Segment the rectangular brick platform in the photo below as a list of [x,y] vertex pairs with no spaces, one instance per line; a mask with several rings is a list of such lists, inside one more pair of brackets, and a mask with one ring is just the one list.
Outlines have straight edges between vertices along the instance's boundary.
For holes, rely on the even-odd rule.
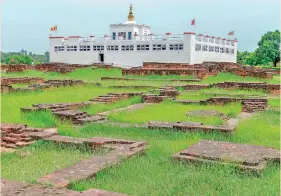
[[27,127],[27,125],[21,124],[1,124],[1,147],[10,148],[16,148],[28,146],[34,143],[35,140],[40,139],[46,138],[57,134],[57,132],[55,128],[45,129],[39,128],[35,128]]
[[126,140],[110,138],[102,138],[98,137],[89,139],[81,138],[75,138],[63,136],[55,136],[45,139],[48,141],[52,141],[56,143],[67,144],[83,145],[87,145],[93,148],[104,148],[109,149],[107,153],[103,155],[95,155],[91,158],[83,160],[70,167],[57,171],[56,172],[42,177],[36,181],[43,184],[50,184],[56,187],[66,187],[69,183],[73,181],[85,179],[95,177],[96,173],[102,170],[118,163],[124,159],[132,156],[136,154],[144,152],[146,144],[146,142],[143,142]]
[[172,156],[173,158],[181,160],[196,162],[220,163],[233,165],[241,169],[257,173],[261,173],[269,161],[280,161],[280,150],[275,149],[266,147],[243,144],[216,141],[208,140],[202,140],[195,144],[184,150],[179,152]]

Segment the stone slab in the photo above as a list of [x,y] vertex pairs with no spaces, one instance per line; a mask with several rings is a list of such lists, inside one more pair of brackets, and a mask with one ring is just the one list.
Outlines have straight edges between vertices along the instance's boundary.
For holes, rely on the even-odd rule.
[[267,161],[280,161],[280,150],[272,148],[251,145],[226,142],[207,140],[201,140],[201,141],[193,145],[188,148],[177,153],[172,157],[180,160],[194,161],[205,162],[222,163],[231,164],[240,168],[243,169],[259,173],[263,170],[267,163]]
[[42,196],[40,195],[48,196],[52,196],[56,195],[61,196],[126,196],[126,194],[119,193],[102,190],[96,189],[90,189],[85,191],[79,192],[71,190],[64,188],[56,188],[48,186],[41,185],[35,184],[30,184],[14,181],[9,180],[1,179],[1,195],[4,196]]

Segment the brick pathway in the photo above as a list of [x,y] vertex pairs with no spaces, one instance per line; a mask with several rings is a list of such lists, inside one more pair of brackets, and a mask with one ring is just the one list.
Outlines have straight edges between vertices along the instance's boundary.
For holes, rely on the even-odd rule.
[[30,184],[19,182],[2,179],[1,180],[1,196],[39,196],[43,195],[46,196],[51,196],[55,195],[60,196],[126,196],[126,194],[124,194],[112,192],[102,190],[94,189],[90,189],[86,191],[80,192],[78,192],[70,190],[63,188],[54,188],[52,187],[35,184]]
[[91,158],[83,160],[70,167],[57,171],[56,172],[42,177],[36,181],[45,185],[45,183],[54,185],[56,187],[66,187],[71,181],[75,181],[90,178],[95,176],[97,172],[116,164],[120,162],[123,158],[128,158],[136,154],[144,151],[146,143],[142,142],[126,140],[107,138],[102,138],[98,137],[89,139],[83,138],[76,138],[64,136],[60,136],[56,135],[58,136],[53,136],[46,139],[48,141],[52,141],[56,143],[70,144],[81,145],[87,145],[93,148],[100,147],[110,149],[105,155],[96,155]]

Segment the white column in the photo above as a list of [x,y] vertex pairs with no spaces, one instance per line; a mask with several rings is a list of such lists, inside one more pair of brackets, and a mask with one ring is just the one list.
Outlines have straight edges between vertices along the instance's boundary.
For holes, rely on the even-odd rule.
[[195,36],[196,36],[194,32],[184,32],[184,51],[187,55],[187,59],[186,60],[188,64],[193,65],[195,62]]

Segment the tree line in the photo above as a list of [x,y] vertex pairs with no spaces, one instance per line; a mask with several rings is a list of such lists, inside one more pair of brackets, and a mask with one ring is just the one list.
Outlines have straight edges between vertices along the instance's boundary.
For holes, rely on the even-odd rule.
[[49,62],[49,52],[47,51],[43,54],[45,55],[40,54],[36,54],[28,51],[24,49],[23,49],[19,52],[9,52],[7,53],[1,52],[1,63],[4,64],[37,64]]
[[270,31],[266,33],[263,35],[258,43],[258,46],[255,51],[251,52],[246,51],[242,52],[238,51],[237,58],[237,63],[255,66],[258,65],[266,65],[276,67],[278,62],[280,62],[280,32],[281,31],[278,30],[274,31]]

